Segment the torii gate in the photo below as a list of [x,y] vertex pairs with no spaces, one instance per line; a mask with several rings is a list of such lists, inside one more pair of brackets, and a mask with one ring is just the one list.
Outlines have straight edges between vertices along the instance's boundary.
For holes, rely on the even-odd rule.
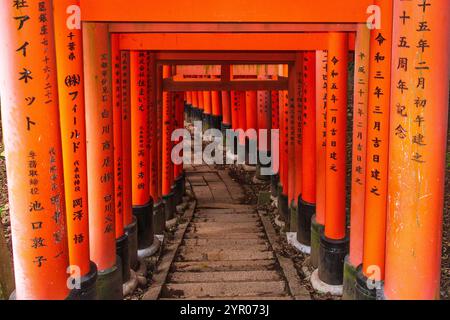
[[[118,158],[110,144],[117,141],[117,125],[131,125],[115,117],[114,63],[126,60],[128,76],[131,68],[139,68],[139,56],[129,59],[116,52],[145,50],[155,52],[149,58],[154,67],[157,62],[171,64],[198,62],[259,63],[286,63],[291,65],[289,80],[232,81],[223,74],[221,81],[181,82],[167,79],[158,86],[157,68],[151,67],[149,73],[155,83],[154,99],[160,91],[219,90],[289,90],[286,127],[295,127],[295,69],[299,61],[296,51],[328,50],[327,69],[326,130],[328,140],[317,149],[318,167],[315,231],[323,227],[321,244],[338,255],[321,256],[323,261],[333,261],[330,265],[319,264],[319,278],[331,285],[342,283],[342,267],[334,264],[344,258],[348,241],[345,224],[346,61],[349,48],[347,33],[355,34],[355,98],[350,255],[346,265],[352,271],[361,265],[356,285],[361,295],[374,295],[366,280],[384,281],[384,294],[387,299],[438,298],[445,145],[448,105],[448,44],[438,38],[449,31],[444,15],[448,10],[448,3],[425,1],[419,3],[383,0],[374,2],[382,8],[381,28],[368,31],[365,26],[372,1],[283,0],[279,1],[178,1],[150,2],[143,0],[127,0],[125,11],[121,0],[78,0],[55,1],[55,23],[52,22],[51,1],[29,1],[26,7],[12,4],[0,12],[2,39],[6,39],[5,48],[0,51],[0,83],[16,273],[17,298],[65,298],[69,296],[66,269],[74,260],[79,265],[85,283],[90,283],[97,267],[100,277],[111,292],[117,291],[115,247],[123,247],[127,227],[132,225],[131,204],[123,199],[123,208],[117,208],[117,185],[132,185],[132,177],[124,175],[121,181],[116,175]],[[289,146],[285,152],[286,169],[295,167],[296,141],[286,132]],[[281,177],[291,194],[283,196],[296,201],[301,192],[293,177]],[[148,189],[133,205],[140,208],[148,206]],[[82,13],[83,34],[76,23],[79,7]],[[124,152],[122,165],[136,162]],[[72,206],[67,212],[67,233],[64,220],[65,203]],[[108,34],[119,34],[114,47]],[[86,238],[91,237],[89,247],[80,235]],[[127,144],[130,137],[120,134]],[[66,188],[62,187],[63,169]],[[83,135],[89,143],[83,146]],[[87,122],[84,130],[84,111]],[[82,58],[84,53],[84,80]]]

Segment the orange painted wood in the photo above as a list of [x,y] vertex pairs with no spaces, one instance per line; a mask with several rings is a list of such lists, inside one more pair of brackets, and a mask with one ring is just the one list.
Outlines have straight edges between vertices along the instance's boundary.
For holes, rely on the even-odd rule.
[[[388,208],[387,218],[385,292],[386,299],[439,299],[440,293],[441,254],[444,201],[444,183],[446,144],[448,125],[449,63],[449,42],[446,38],[450,25],[448,17],[449,1],[428,1],[429,6],[419,6],[422,2],[402,2],[396,1],[394,5],[394,20],[393,39],[398,40],[406,36],[410,47],[394,46],[393,53],[391,90],[392,94],[390,128]],[[400,18],[404,13],[411,18],[404,21]],[[407,68],[400,58],[408,58]],[[402,91],[402,80],[408,89]]]
[[121,56],[119,48],[119,39],[117,35],[111,35],[111,42],[112,74],[112,95],[113,117],[114,165],[114,180],[115,202],[115,229],[116,239],[120,238],[124,233],[123,204],[123,162],[122,139],[122,122],[123,114],[121,89]]
[[[86,139],[83,58],[82,28],[69,29],[66,21],[71,20],[69,7],[79,5],[79,0],[65,0],[54,3],[55,45],[56,49],[60,54],[56,56],[58,76],[59,109],[63,158],[64,164],[64,181],[66,205],[67,234],[69,250],[69,264],[78,266],[82,276],[86,275],[90,269],[89,232],[87,176],[86,153]],[[72,42],[73,46],[69,46]]]
[[370,36],[369,85],[368,90],[367,141],[365,201],[363,262],[363,273],[367,276],[373,276],[373,280],[384,280],[385,252],[386,222],[387,189],[388,183],[388,167],[390,96],[391,74],[391,42],[396,41],[392,36],[392,0],[379,0],[375,2],[386,12],[382,16],[382,30],[372,30]]
[[229,91],[221,91],[221,99],[222,111],[222,115],[223,117],[222,122],[227,125],[231,125],[232,121],[231,102],[231,96]]
[[350,239],[349,262],[355,267],[359,266],[362,262],[363,250],[364,228],[366,174],[365,170],[366,166],[367,115],[368,99],[369,94],[368,89],[369,78],[370,40],[370,30],[363,25],[358,28],[355,53],[354,82],[354,92],[353,99],[354,103],[353,114],[352,176],[351,187],[350,232]]
[[[120,36],[121,50],[148,50],[167,51],[190,50],[241,51],[261,50],[264,51],[288,51],[311,50],[326,50],[329,36],[329,33],[226,33],[218,35],[214,33],[122,33]],[[354,34],[348,38],[349,48],[354,48]]]
[[131,130],[130,95],[130,51],[121,51],[121,76],[122,118],[122,161],[123,183],[122,198],[123,196],[123,212],[124,226],[128,226],[133,222],[132,205],[132,183],[131,154]]
[[[170,194],[172,185],[173,175],[173,169],[172,165],[171,156],[172,144],[171,139],[173,115],[173,93],[169,92],[163,92],[162,95],[163,98],[162,103],[162,194],[166,195]],[[163,79],[171,76],[171,70],[170,66],[164,65],[162,77]],[[203,97],[200,91],[199,97]]]
[[150,174],[149,161],[150,157],[148,145],[149,126],[148,83],[148,52],[144,51],[130,51],[130,87],[131,109],[131,138],[132,190],[132,202],[133,206],[142,206],[148,204],[150,192],[149,183],[150,180],[149,175]]
[[303,124],[303,128],[302,132],[303,136],[302,143],[303,143],[302,154],[302,199],[306,202],[313,204],[316,202],[316,155],[315,151],[316,145],[316,77],[316,55],[315,51],[303,52],[303,87],[302,104],[303,118],[296,121],[302,120]]
[[[2,123],[3,129],[7,172],[12,239],[15,269],[16,299],[66,299],[69,293],[66,283],[68,275],[66,270],[69,265],[69,254],[67,244],[63,175],[63,166],[59,117],[53,17],[51,1],[42,1],[42,12],[37,5],[21,8],[4,2],[0,12],[2,48],[0,52],[0,86]],[[48,22],[40,23],[39,18],[40,14],[44,14]],[[49,34],[42,36],[40,32],[44,24]],[[29,17],[17,19],[12,17]],[[43,38],[48,41],[44,45]]]
[[89,204],[89,221],[91,260],[96,263],[99,271],[108,270],[116,264],[114,206],[113,125],[113,115],[111,91],[112,87],[111,79],[110,56],[111,51],[108,32],[106,24],[93,24],[85,23],[83,27],[84,63],[86,107],[87,157]]
[[327,95],[327,133],[326,156],[326,180],[325,237],[332,239],[343,239],[346,235],[345,185],[346,173],[346,147],[347,101],[347,71],[348,47],[347,34],[343,33],[331,33],[328,51],[328,72],[327,76],[328,80]]
[[294,131],[294,153],[295,169],[294,173],[295,185],[294,198],[296,204],[298,199],[302,192],[303,159],[303,116],[302,114],[304,81],[303,74],[304,52],[298,52],[294,72],[293,70],[294,82],[294,91],[293,95],[294,99]]
[[149,98],[148,102],[149,110],[149,136],[148,140],[149,152],[149,168],[150,172],[149,177],[149,191],[154,204],[158,202],[160,198],[158,191],[158,177],[160,174],[158,164],[158,131],[157,133],[158,126],[157,119],[158,121],[157,104],[157,70],[155,54],[154,52],[149,52],[148,69],[148,86]]
[[215,116],[221,116],[222,114],[221,101],[221,97],[219,91],[211,91],[211,98],[212,110],[212,114]]
[[321,225],[325,225],[325,209],[326,203],[325,199],[326,189],[326,144],[327,138],[326,121],[327,99],[327,88],[328,84],[327,77],[327,64],[328,60],[327,55],[327,51],[316,51],[316,108],[317,106],[316,115],[316,184],[316,222]]
[[[81,0],[82,14],[83,21],[119,21],[140,22],[144,21],[171,22],[293,22],[324,22],[343,23],[366,22],[367,17],[366,12],[367,7],[373,3],[368,0],[342,0],[338,2],[331,2],[327,0],[317,0],[313,2],[306,0],[281,0],[276,2],[269,0],[238,0],[220,1],[198,0],[194,2],[185,0],[167,0],[162,2],[142,0],[129,0],[125,2],[121,0]],[[123,9],[126,4],[126,10]]]

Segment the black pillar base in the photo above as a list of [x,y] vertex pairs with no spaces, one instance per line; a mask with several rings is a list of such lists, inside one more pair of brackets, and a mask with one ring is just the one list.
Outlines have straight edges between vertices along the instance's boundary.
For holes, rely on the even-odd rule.
[[137,218],[138,240],[138,250],[144,249],[152,245],[154,240],[153,225],[153,201],[150,197],[150,199],[145,205],[139,206],[133,206],[133,215]]
[[[356,279],[355,290],[355,300],[377,300],[377,287],[380,291],[383,286],[383,282],[379,281],[375,281],[370,279],[363,274],[362,269],[362,264],[357,267]],[[371,288],[368,287],[370,283]]]
[[165,220],[166,222],[165,215],[164,204],[161,198],[153,207],[154,223],[154,233],[158,235],[163,235],[165,230]]
[[110,268],[102,271],[98,271],[97,286],[96,284],[97,296],[98,300],[122,300],[123,298],[122,276],[121,271],[121,266],[120,257],[117,256],[116,260],[116,264]]
[[174,192],[172,191],[167,195],[163,195],[162,197],[164,205],[165,213],[165,217],[166,221],[173,219],[176,211],[176,206],[174,200]]
[[192,120],[192,105],[190,104],[185,104],[184,113],[185,111],[185,119],[187,122],[191,122]]
[[311,251],[310,260],[311,266],[315,269],[319,268],[319,263],[320,241],[320,237],[322,233],[323,235],[324,229],[324,225],[317,223],[316,219],[316,215],[314,215],[311,220]]
[[216,129],[221,130],[221,128],[222,116],[216,115],[211,115],[210,120],[210,128],[212,128]]
[[136,270],[138,269],[139,265],[137,252],[138,248],[138,235],[137,220],[135,216],[133,216],[133,219],[132,223],[125,227],[124,230],[128,237],[128,247],[130,266],[131,269]]
[[130,278],[130,261],[128,249],[129,249],[128,242],[128,237],[126,233],[124,233],[120,238],[116,239],[116,254],[120,257],[121,263],[122,279],[123,283],[126,283]]
[[271,162],[270,162],[267,164],[262,164],[260,160],[262,156],[260,155],[263,154],[264,154],[264,158],[269,157],[270,159],[271,155],[271,152],[269,151],[258,151],[257,163],[256,170],[256,177],[260,180],[267,181],[271,180],[271,177],[273,176],[266,174],[261,174],[261,169],[263,168],[266,170],[264,171],[269,171],[271,166]]
[[185,178],[184,173],[183,173],[175,179],[174,184],[174,197],[175,205],[178,205],[182,203],[183,199],[185,183]]
[[289,210],[288,197],[281,192],[278,195],[278,209],[280,217],[282,218],[285,224],[285,229],[288,230],[289,230],[290,211]]
[[343,270],[345,257],[348,253],[349,241],[348,236],[343,239],[336,240],[327,238],[323,233],[320,238],[319,263],[319,269],[318,273],[320,280],[330,285],[343,285]]
[[278,192],[279,188],[278,189],[279,179],[279,175],[277,174],[271,176],[271,193],[272,197],[276,197],[278,196]]
[[289,207],[289,229],[285,230],[288,231],[293,232],[297,232],[298,222],[298,215],[297,217],[298,212],[297,205],[296,205],[293,200]]
[[191,122],[197,121],[198,113],[198,108],[197,108],[193,106],[191,108]]
[[91,261],[90,264],[90,270],[85,276],[81,277],[80,289],[73,289],[70,296],[70,300],[97,300],[97,295],[96,284],[98,275],[97,268],[96,264]]
[[203,113],[202,116],[202,120],[203,132],[204,132],[210,128],[211,118],[211,114]]
[[357,268],[351,263],[349,259],[349,255],[347,255],[344,262],[343,286],[343,292],[342,299],[345,300],[355,300],[356,298],[356,286]]
[[297,240],[302,244],[309,246],[311,245],[311,221],[312,217],[315,213],[315,204],[305,202],[299,195],[298,199],[297,212]]

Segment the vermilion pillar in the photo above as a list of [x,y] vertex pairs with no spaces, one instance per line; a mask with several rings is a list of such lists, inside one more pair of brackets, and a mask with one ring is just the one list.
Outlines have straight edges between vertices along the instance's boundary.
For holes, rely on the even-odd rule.
[[204,131],[210,128],[212,110],[211,91],[202,91],[203,97],[203,129]]
[[202,121],[203,123],[204,111],[204,96],[203,91],[197,91],[197,95],[199,112],[199,117],[198,121]]
[[138,261],[137,252],[138,244],[137,221],[132,212],[132,180],[131,157],[131,112],[130,107],[131,103],[130,98],[130,51],[121,51],[121,60],[120,64],[121,74],[121,96],[122,118],[121,130],[122,134],[122,197],[123,223],[125,231],[128,236],[128,246],[130,261],[130,267],[135,270],[138,268]]
[[231,125],[232,121],[231,116],[232,118],[231,111],[231,101],[230,92],[228,91],[221,91],[221,95],[222,115],[222,123],[226,125]]
[[[288,145],[289,141],[288,136],[288,123],[289,109],[288,90],[283,90],[279,92],[280,135],[280,188],[278,194],[278,208],[280,215],[285,221],[286,227],[290,226],[289,225],[289,213],[288,190]],[[286,69],[283,75],[287,76],[288,73]]]
[[300,52],[297,52],[296,57],[296,64],[293,73],[295,78],[294,87],[294,121],[293,125],[294,137],[294,157],[295,171],[293,172],[294,186],[294,200],[292,204],[293,210],[291,213],[291,217],[295,217],[291,224],[291,229],[297,232],[297,236],[299,235],[298,230],[298,222],[299,224],[298,216],[300,212],[298,206],[298,200],[302,193],[302,184],[303,162],[303,109],[303,73],[304,53]]
[[[238,109],[238,129],[240,129],[244,131],[246,131],[247,127],[246,112],[247,105],[246,107],[246,92],[244,91],[239,91],[236,93],[239,100]],[[239,148],[245,150],[245,134],[239,134]]]
[[[280,123],[279,118],[280,120],[279,105],[279,95],[278,91],[274,90],[270,92],[271,98],[271,126],[272,130],[280,130]],[[279,168],[278,171],[273,174],[271,178],[271,196],[274,198],[278,196],[278,191],[279,187],[278,185],[280,181],[279,175],[280,163],[276,164],[274,162],[274,167]],[[272,157],[272,161],[273,160],[280,162],[280,158],[278,154],[278,157]],[[279,152],[281,151],[280,140],[279,142],[280,149],[279,147]],[[278,135],[281,137],[281,134]]]
[[[183,199],[185,181],[183,171],[183,164],[181,163],[179,164],[173,164],[174,170],[174,175],[173,185],[175,196],[175,204],[177,205],[181,203]],[[173,130],[181,129],[184,127],[183,122],[184,105],[183,96],[183,92],[176,92],[174,98],[174,114],[175,112],[174,119],[175,121]],[[182,138],[180,138],[174,142],[174,146],[178,144],[183,143]]]
[[348,240],[346,236],[345,186],[346,172],[346,151],[347,83],[348,37],[346,33],[329,32],[327,79],[328,77],[327,98],[327,131],[326,154],[326,188],[325,229],[320,241],[319,279],[328,284],[335,285],[342,284],[344,258],[347,252]]
[[196,91],[192,91],[192,104],[193,120],[199,121],[198,116],[199,109],[198,106],[198,92]]
[[158,77],[156,60],[156,56],[154,52],[149,52],[148,75],[148,90],[149,122],[149,135],[148,139],[149,153],[149,190],[153,205],[153,229],[155,234],[163,234],[165,229],[165,219],[164,208],[160,191],[160,186],[159,184],[161,175],[160,164],[159,137],[161,133],[159,129],[158,94]]
[[[390,77],[392,37],[392,1],[386,0],[381,0],[376,3],[383,8],[382,22],[382,29],[375,29],[371,31],[370,38],[369,83],[368,91],[367,140],[366,177],[365,196],[364,243],[362,273],[361,278],[370,278],[375,281],[380,281],[384,279],[384,268],[386,225],[386,214],[388,170],[389,126],[390,86]],[[369,298],[365,287],[357,287],[357,294]],[[375,298],[375,290],[371,290],[371,298]]]
[[87,181],[86,152],[86,138],[84,92],[83,53],[81,25],[77,23],[72,24],[68,23],[75,11],[79,9],[79,0],[62,0],[54,3],[55,25],[55,40],[56,50],[61,53],[56,56],[58,76],[59,108],[64,168],[67,232],[69,248],[69,261],[71,265],[78,266],[83,280],[81,293],[85,299],[95,299],[95,286],[96,268],[95,264],[90,262],[89,239],[89,229]]
[[211,91],[211,96],[212,112],[211,127],[220,130],[221,128],[222,116],[222,112],[221,95],[220,91]]
[[96,263],[99,271],[98,286],[98,299],[122,299],[122,278],[116,263],[114,196],[114,175],[113,114],[111,94],[111,67],[110,44],[107,24],[101,23],[85,23],[83,27],[84,61],[86,108],[88,191],[90,196],[89,207],[89,221],[91,260]]
[[327,51],[316,51],[316,150],[316,213],[311,220],[311,265],[317,269],[319,261],[320,235],[323,231],[325,223],[325,205],[326,175],[326,140],[327,134],[326,130],[327,102]]
[[394,17],[393,40],[395,44],[392,59],[391,104],[389,167],[389,188],[386,245],[386,264],[384,295],[387,299],[439,299],[441,264],[442,219],[444,200],[444,184],[446,141],[448,125],[449,61],[449,42],[441,36],[448,34],[449,26],[448,11],[449,13],[449,1],[430,1],[406,2],[396,1],[394,5]]
[[364,24],[358,26],[356,37],[355,50],[353,109],[352,168],[350,222],[350,247],[349,254],[346,258],[344,269],[344,288],[343,299],[355,299],[356,269],[362,262],[363,250],[365,187],[366,183],[366,174],[365,170],[366,160],[367,118],[369,63],[370,55],[369,51],[370,31]]
[[145,256],[146,249],[152,245],[154,237],[153,232],[153,202],[150,196],[150,152],[148,138],[149,140],[149,109],[148,74],[149,54],[145,51],[130,51],[130,95],[131,135],[131,156],[132,178],[132,193],[133,215],[137,218],[138,236],[138,256]]
[[123,219],[123,172],[122,129],[122,117],[121,76],[121,59],[119,38],[117,34],[111,34],[112,77],[112,95],[113,117],[114,161],[114,179],[115,201],[115,224],[116,246],[116,251],[122,262],[122,280],[125,284],[130,278],[130,261],[128,239],[128,235],[125,233]]
[[[19,4],[4,3],[0,12],[1,23],[0,34],[3,46],[0,52],[0,84],[1,106],[7,171],[13,252],[14,256],[16,295],[16,299],[66,299],[69,295],[67,284],[69,260],[65,216],[65,203],[63,183],[63,169],[60,126],[58,114],[58,98],[53,20],[51,1],[41,1],[40,9],[37,4],[27,6]],[[41,28],[46,28],[48,33],[41,35]],[[45,21],[38,20],[40,15],[46,17]]]
[[[299,109],[301,104],[298,100],[301,96],[301,77],[300,77],[302,66],[302,53],[297,53],[295,64],[289,65],[289,87],[287,99],[288,106],[287,123],[287,135],[288,161],[287,172],[288,176],[287,181],[288,185],[289,225],[289,231],[296,232],[297,230],[297,205],[298,197],[301,192],[301,180],[296,180],[298,172],[299,176],[302,171],[297,169],[301,168],[301,145],[296,138],[296,133],[298,133],[297,118]],[[301,130],[301,120],[300,122],[300,132]],[[297,159],[298,154],[300,158]]]
[[[257,134],[258,150],[258,161],[256,173],[256,178],[263,180],[270,180],[270,175],[261,175],[261,167],[265,168],[269,168],[271,164],[270,159],[271,155],[270,151],[271,149],[270,140],[271,118],[272,115],[271,110],[271,95],[270,91],[257,91],[257,124],[258,130]],[[266,131],[264,134],[264,129]]]
[[257,92],[253,90],[251,91],[245,91],[245,120],[246,118],[245,130],[249,130],[246,134],[246,165],[255,166],[257,157],[257,138],[256,133],[258,128],[257,119]]
[[302,189],[301,197],[298,200],[298,225],[297,238],[300,243],[310,246],[311,242],[311,221],[312,217],[315,213],[316,193],[316,113],[316,55],[315,51],[303,52],[303,70],[302,75],[303,79],[302,102],[302,119],[297,119],[302,121],[303,125],[302,133],[303,137],[301,181]]
[[[169,220],[173,218],[175,210],[174,194],[172,190],[173,174],[173,165],[171,158],[172,143],[171,141],[173,114],[172,108],[174,108],[173,93],[169,92],[163,92],[162,95],[162,192],[164,204],[165,204],[166,220]],[[171,76],[171,70],[170,66],[164,65],[162,75],[163,79]],[[199,94],[197,98],[203,97],[203,94]],[[200,100],[199,104],[204,105]]]

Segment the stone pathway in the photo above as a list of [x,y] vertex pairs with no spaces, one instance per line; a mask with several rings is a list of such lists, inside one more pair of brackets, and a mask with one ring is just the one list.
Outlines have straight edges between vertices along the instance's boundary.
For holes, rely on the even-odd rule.
[[160,299],[290,299],[297,295],[291,292],[292,286],[288,282],[267,235],[263,222],[255,207],[240,204],[240,198],[244,194],[240,185],[231,179],[226,170],[217,170],[207,165],[186,167],[187,179],[191,185],[197,201],[197,206],[170,267],[167,277],[159,295]]

